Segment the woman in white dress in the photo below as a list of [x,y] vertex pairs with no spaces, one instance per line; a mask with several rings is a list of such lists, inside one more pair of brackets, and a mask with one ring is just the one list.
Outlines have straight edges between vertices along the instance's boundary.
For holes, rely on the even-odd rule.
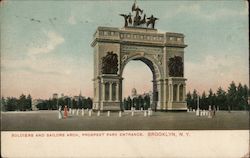
[[59,117],[58,115],[59,119],[62,119],[63,115],[62,117],[62,110],[61,112],[62,108],[63,107],[59,106]]

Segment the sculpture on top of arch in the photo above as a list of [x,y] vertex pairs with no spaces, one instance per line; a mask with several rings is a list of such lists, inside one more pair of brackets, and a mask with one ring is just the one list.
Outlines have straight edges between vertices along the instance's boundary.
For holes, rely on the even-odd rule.
[[141,9],[137,6],[136,7],[136,3],[134,3],[132,7],[132,12],[135,12],[135,16],[134,14],[133,19],[132,21],[132,16],[130,12],[127,16],[127,14],[121,14],[119,15],[124,17],[124,27],[137,27],[148,28],[150,24],[151,26],[151,28],[154,29],[156,20],[158,20],[158,18],[157,18],[152,15],[150,17],[146,18],[146,14],[142,15],[143,14],[143,10]]

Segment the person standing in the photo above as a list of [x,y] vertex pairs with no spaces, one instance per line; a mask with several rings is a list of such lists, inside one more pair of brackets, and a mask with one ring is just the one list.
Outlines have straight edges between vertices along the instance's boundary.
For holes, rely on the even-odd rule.
[[64,118],[66,119],[68,116],[68,112],[67,105],[65,105],[64,110]]
[[63,117],[62,112],[62,108],[63,107],[59,106],[59,117],[58,115],[59,119],[62,119],[62,115]]
[[213,107],[213,117],[215,117],[216,109],[215,104]]

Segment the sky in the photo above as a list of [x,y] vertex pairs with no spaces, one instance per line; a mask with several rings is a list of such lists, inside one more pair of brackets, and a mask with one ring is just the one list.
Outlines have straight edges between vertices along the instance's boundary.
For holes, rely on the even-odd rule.
[[[77,95],[81,92],[85,96],[93,97],[93,50],[90,45],[93,39],[93,34],[98,26],[117,27],[122,29],[124,20],[118,14],[131,12],[131,7],[134,1],[66,1],[41,1],[37,0],[33,1],[10,1],[1,1],[1,95],[5,97],[10,96],[18,97],[22,93],[27,94],[31,94],[33,98],[47,98],[51,97],[53,93],[63,93],[70,96]],[[204,90],[207,91],[211,88],[215,91],[220,85],[225,91],[232,80],[236,83],[248,84],[248,5],[244,0],[222,1],[143,1],[137,0],[137,5],[144,10],[146,14],[155,16],[159,18],[155,27],[159,32],[176,32],[185,34],[185,43],[189,46],[185,49],[184,68],[184,75],[187,80],[187,91],[191,91],[196,88],[200,93]],[[152,90],[152,74],[149,68],[143,63],[139,61],[131,61],[126,66],[123,74],[124,80],[124,96],[130,95],[132,87],[137,88],[138,94]]]

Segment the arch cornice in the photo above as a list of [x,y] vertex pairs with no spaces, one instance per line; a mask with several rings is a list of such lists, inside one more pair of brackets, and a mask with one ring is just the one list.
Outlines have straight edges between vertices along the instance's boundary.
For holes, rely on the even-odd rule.
[[126,41],[118,39],[112,39],[106,38],[108,39],[100,38],[95,38],[91,44],[92,48],[93,47],[99,42],[108,43],[115,43],[124,44],[133,45],[146,46],[163,47],[169,47],[180,48],[184,48],[188,46],[184,44],[167,43],[161,43],[146,41]]

